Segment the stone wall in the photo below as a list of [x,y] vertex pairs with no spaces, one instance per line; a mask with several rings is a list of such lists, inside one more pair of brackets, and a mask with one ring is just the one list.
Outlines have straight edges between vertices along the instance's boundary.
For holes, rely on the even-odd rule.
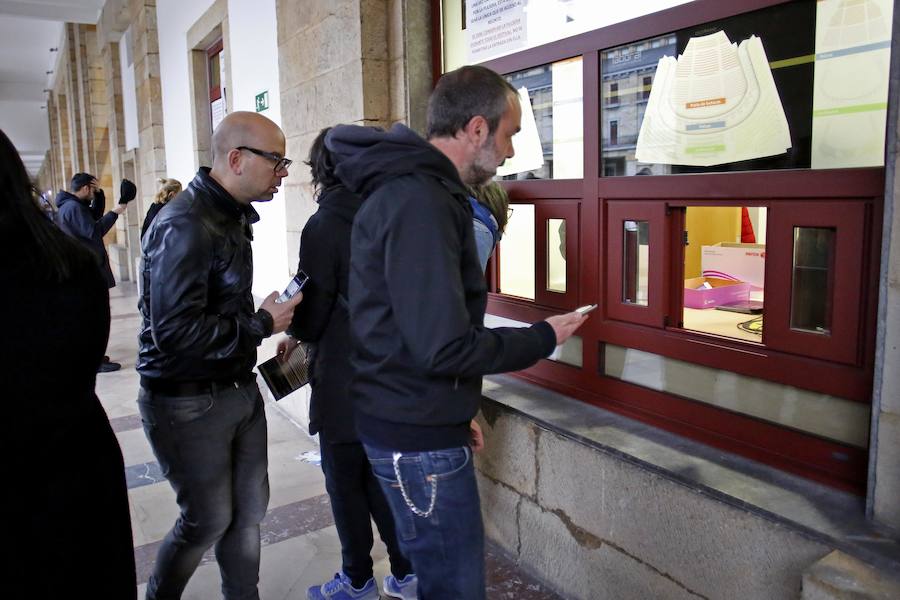
[[486,450],[476,457],[486,535],[504,547],[520,564],[567,597],[594,600],[622,600],[719,598],[751,600],[795,599],[800,596],[803,572],[831,550],[829,546],[755,513],[725,503],[626,460],[548,430],[490,400],[485,400],[479,417],[486,439]]

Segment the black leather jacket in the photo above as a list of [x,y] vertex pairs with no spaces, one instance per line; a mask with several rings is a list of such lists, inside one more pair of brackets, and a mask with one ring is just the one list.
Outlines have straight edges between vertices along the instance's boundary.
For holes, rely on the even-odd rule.
[[253,207],[241,205],[210,176],[208,168],[201,168],[185,190],[170,202],[154,221],[142,241],[142,283],[139,307],[143,320],[139,338],[139,353],[136,369],[144,379],[179,381],[214,381],[247,377],[256,364],[256,347],[272,333],[272,318],[266,310],[255,311],[251,291],[252,277],[251,224],[260,219]]

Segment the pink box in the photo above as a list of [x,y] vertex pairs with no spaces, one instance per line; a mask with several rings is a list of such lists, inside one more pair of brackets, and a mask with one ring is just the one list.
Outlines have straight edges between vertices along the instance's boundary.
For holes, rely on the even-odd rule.
[[[748,301],[751,285],[745,282],[738,282],[708,277],[695,277],[684,281],[684,306],[688,308],[704,309],[732,303]],[[712,287],[708,289],[696,289],[704,283],[709,283]]]

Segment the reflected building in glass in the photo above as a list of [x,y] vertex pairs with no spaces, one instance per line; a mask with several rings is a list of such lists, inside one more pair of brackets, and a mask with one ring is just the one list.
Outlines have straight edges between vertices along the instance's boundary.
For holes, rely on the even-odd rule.
[[671,172],[669,165],[654,165],[639,163],[635,157],[638,137],[650,94],[657,66],[662,56],[676,56],[677,39],[674,33],[611,49],[601,53],[601,172],[603,176],[666,174]]

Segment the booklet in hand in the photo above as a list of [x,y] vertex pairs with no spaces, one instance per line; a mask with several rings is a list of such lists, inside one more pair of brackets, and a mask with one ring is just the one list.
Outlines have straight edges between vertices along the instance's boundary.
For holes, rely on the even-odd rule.
[[312,346],[301,342],[289,355],[286,360],[281,353],[257,366],[259,371],[270,390],[275,400],[279,400],[308,383],[310,379],[310,372],[312,357]]

